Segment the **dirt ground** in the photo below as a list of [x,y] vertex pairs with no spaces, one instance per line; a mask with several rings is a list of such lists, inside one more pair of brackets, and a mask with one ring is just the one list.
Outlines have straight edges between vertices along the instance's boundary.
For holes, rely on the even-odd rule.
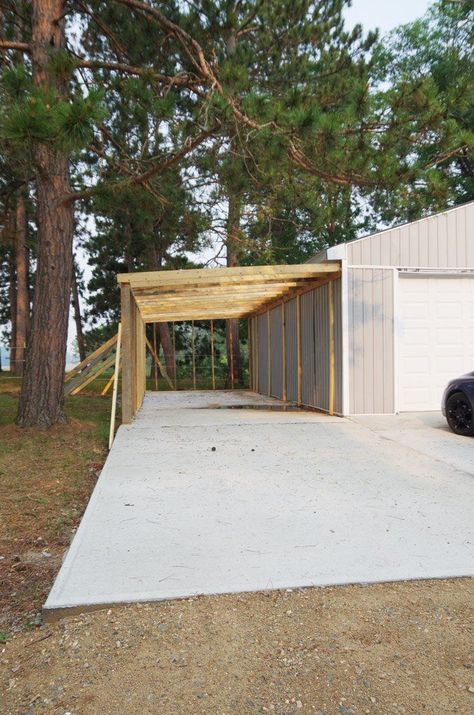
[[348,715],[361,713],[386,714],[474,713],[474,662],[473,643],[474,579],[326,588],[214,597],[123,607],[68,617],[28,634],[17,634],[0,650],[3,697],[2,712],[6,715],[142,715],[209,714],[222,715],[255,713]]
[[109,400],[94,396],[72,398],[67,404],[70,423],[48,430],[20,429],[13,424],[19,386],[13,377],[0,383],[0,642],[6,639],[11,632],[26,627],[33,627],[60,565],[62,557],[78,524],[106,457],[106,437],[110,407]]

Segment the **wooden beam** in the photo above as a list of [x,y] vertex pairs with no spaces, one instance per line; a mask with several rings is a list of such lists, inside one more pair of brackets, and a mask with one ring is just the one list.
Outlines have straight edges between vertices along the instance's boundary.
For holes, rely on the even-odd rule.
[[231,291],[233,295],[255,296],[265,295],[273,293],[278,294],[292,288],[304,285],[308,278],[301,278],[299,279],[280,281],[267,280],[257,283],[256,282],[240,284],[240,283],[229,285],[216,282],[205,284],[196,283],[183,286],[156,286],[137,288],[133,288],[134,295],[137,300],[148,297],[152,298],[158,296],[162,299],[169,299],[177,298],[192,291],[192,296],[198,297],[203,296],[216,296],[216,297],[228,295]]
[[210,322],[210,332],[211,354],[211,364],[212,386],[213,391],[216,389],[215,378],[215,365],[214,342],[214,324],[212,319]]
[[71,379],[76,375],[80,373],[83,369],[99,362],[103,355],[114,347],[117,340],[117,334],[116,334],[102,345],[94,351],[65,375],[65,383]]
[[260,392],[259,375],[259,340],[258,323],[258,319],[255,315],[252,319],[254,321],[255,329],[254,327],[255,341],[255,367],[256,371],[255,380],[255,388],[256,392]]
[[301,331],[301,297],[298,295],[296,299],[296,316],[297,338],[297,403],[302,405],[302,354]]
[[132,298],[130,286],[126,283],[122,283],[121,288],[121,312],[122,334],[122,422],[125,424],[131,423],[134,415],[133,404],[133,367],[132,334],[133,321],[132,310]]
[[194,321],[192,321],[192,369],[193,385],[193,389],[196,390],[196,374],[195,351],[195,330]]
[[253,388],[253,374],[254,370],[253,365],[253,356],[252,333],[252,319],[248,317],[247,322],[247,334],[248,338],[247,342],[248,348],[248,359],[249,381],[249,385],[252,390]]
[[91,374],[82,382],[77,386],[70,392],[71,396],[74,396],[78,394],[87,386],[91,383],[99,376],[115,363],[115,356],[111,355],[100,365],[98,369]]
[[109,450],[110,450],[113,442],[115,431],[116,410],[118,386],[118,381],[121,359],[121,344],[122,326],[119,322],[117,338],[117,348],[115,358],[115,365],[113,379],[113,389],[111,411],[111,416],[109,434]]
[[299,296],[311,291],[339,278],[340,278],[340,274],[333,274],[328,277],[324,277],[313,281],[307,281],[298,288],[287,292],[271,299],[271,300],[262,302],[255,312],[260,315],[265,313],[278,305],[282,302],[288,302]]
[[112,375],[101,392],[101,396],[106,396],[108,393],[113,383],[114,379],[114,374],[112,374]]
[[334,317],[334,295],[333,284],[331,281],[328,286],[329,296],[329,404],[328,409],[329,415],[334,415],[335,388],[335,354]]
[[320,264],[272,265],[221,268],[213,269],[189,269],[119,274],[117,278],[119,283],[128,284],[133,288],[154,285],[187,284],[185,283],[217,281],[224,283],[229,282],[247,280],[251,282],[262,278],[301,277],[313,277],[327,273],[339,272],[340,268],[339,263],[322,263]]
[[267,393],[270,397],[271,393],[271,329],[270,314],[268,311],[267,316],[267,358],[268,380],[268,388]]
[[287,396],[286,373],[286,331],[285,310],[285,306],[283,302],[281,306],[282,312],[282,397],[283,401],[287,401]]

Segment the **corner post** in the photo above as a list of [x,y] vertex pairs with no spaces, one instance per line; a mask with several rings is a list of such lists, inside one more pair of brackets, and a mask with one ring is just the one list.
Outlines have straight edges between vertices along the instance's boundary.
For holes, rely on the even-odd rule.
[[122,424],[128,424],[132,421],[134,413],[133,406],[134,406],[133,351],[132,322],[133,324],[132,309],[133,309],[131,291],[129,283],[122,282],[120,285],[121,291],[122,352]]

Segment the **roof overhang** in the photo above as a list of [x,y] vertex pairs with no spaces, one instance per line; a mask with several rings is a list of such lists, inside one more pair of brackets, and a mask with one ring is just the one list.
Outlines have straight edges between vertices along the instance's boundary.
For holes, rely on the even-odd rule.
[[129,286],[144,322],[182,321],[248,317],[276,301],[286,298],[318,283],[337,278],[340,273],[340,264],[336,262],[313,264],[281,265],[219,268],[213,269],[190,269],[118,274],[118,284]]

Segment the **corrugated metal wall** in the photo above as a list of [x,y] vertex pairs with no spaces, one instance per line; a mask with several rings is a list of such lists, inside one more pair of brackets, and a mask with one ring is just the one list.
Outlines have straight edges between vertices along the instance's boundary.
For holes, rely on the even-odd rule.
[[269,370],[268,341],[269,334],[268,331],[268,313],[257,316],[257,330],[258,334],[257,347],[258,379],[258,392],[269,395]]
[[347,244],[347,258],[350,265],[373,265],[403,267],[438,268],[455,268],[474,267],[474,201],[470,203],[445,212],[379,233]]
[[270,338],[271,360],[271,386],[270,395],[282,399],[283,397],[283,315],[282,305],[279,305],[270,311]]
[[349,374],[350,414],[379,413],[394,413],[394,273],[393,269],[371,268],[348,268],[349,315]]
[[[268,313],[258,316],[258,334],[255,339],[258,344],[258,385],[256,389],[264,394],[268,394],[268,368],[270,363],[271,388],[270,394],[281,399],[283,395],[283,336],[286,348],[285,383],[287,400],[298,402],[298,352],[297,299],[300,304],[301,384],[301,404],[327,411],[330,407],[329,383],[330,369],[329,284],[325,284],[284,304],[285,325],[283,330],[283,313],[281,304],[272,309],[268,319]],[[336,279],[332,284],[334,307],[335,386],[334,397],[334,412],[341,414],[343,409],[342,398],[342,312],[341,279]],[[270,324],[270,360],[268,360],[268,320]]]
[[298,398],[298,342],[297,319],[297,299],[292,299],[284,304],[285,314],[285,334],[286,356],[286,389],[288,401],[297,402]]

